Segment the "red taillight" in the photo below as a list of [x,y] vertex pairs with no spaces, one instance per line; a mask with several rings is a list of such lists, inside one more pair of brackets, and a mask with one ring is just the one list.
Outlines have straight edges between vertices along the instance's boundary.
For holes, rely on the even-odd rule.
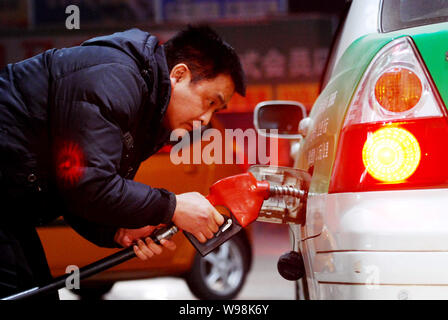
[[[330,192],[351,192],[418,188],[424,188],[436,186],[448,186],[448,146],[441,147],[441,141],[437,137],[443,136],[448,137],[448,127],[445,118],[438,117],[436,118],[428,118],[405,122],[399,121],[386,124],[382,122],[367,125],[363,124],[351,126],[343,129],[340,140],[339,150],[345,150],[345,152],[338,152],[330,186]],[[397,168],[392,165],[393,170],[389,176],[389,181],[382,180],[380,176],[372,175],[366,167],[363,160],[363,152],[364,146],[370,135],[383,128],[399,128],[405,130],[414,136],[419,145],[420,151],[420,158],[417,165],[410,176],[403,180],[394,180],[393,176],[403,170],[403,162]],[[416,158],[404,161],[409,161],[411,170]],[[384,172],[388,169],[385,165]]]
[[339,140],[332,176],[329,188],[329,193],[443,187],[448,187],[448,144],[445,139],[448,135],[448,124],[444,109],[430,84],[431,79],[427,75],[410,38],[402,38],[392,42],[380,51],[366,72],[358,87],[346,116]]
[[375,97],[381,107],[388,111],[395,112],[403,112],[411,109],[417,105],[422,95],[422,85],[420,80],[414,72],[406,68],[394,68],[383,73],[377,81],[375,87]]
[[372,133],[369,133],[362,150],[362,158],[364,166],[369,174],[377,180],[385,182],[394,183],[400,182],[409,178],[415,171],[419,165],[421,157],[421,151],[419,143],[413,134],[401,126],[389,125],[381,128]]

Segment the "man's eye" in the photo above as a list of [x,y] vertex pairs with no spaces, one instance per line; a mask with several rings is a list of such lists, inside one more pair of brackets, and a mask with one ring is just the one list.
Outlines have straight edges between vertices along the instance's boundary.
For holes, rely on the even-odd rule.
[[215,101],[210,101],[210,104],[208,105],[213,106],[215,103]]

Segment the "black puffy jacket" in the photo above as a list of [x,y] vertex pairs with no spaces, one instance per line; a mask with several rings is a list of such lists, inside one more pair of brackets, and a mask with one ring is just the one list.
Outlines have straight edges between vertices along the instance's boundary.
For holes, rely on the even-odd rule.
[[[137,29],[133,29],[89,40],[74,48],[53,49],[26,60],[6,66],[0,73],[0,188],[3,207],[0,217],[0,223],[29,223],[38,225],[62,215],[79,232],[91,241],[103,246],[114,246],[112,239],[117,227],[136,228],[170,222],[176,205],[175,195],[167,190],[150,187],[132,180],[141,162],[160,149],[168,139],[170,133],[161,123],[169,101],[171,88],[168,69],[163,47],[159,45],[156,37]],[[62,172],[64,155],[68,152],[76,155],[68,165],[77,166]],[[79,173],[66,176],[60,172]]]

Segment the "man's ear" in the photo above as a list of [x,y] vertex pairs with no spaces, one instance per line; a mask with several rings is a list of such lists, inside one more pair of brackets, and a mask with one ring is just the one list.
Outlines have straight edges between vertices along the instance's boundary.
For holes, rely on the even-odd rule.
[[172,83],[174,84],[183,81],[191,79],[191,73],[187,65],[183,63],[179,63],[173,67],[170,73],[170,78]]

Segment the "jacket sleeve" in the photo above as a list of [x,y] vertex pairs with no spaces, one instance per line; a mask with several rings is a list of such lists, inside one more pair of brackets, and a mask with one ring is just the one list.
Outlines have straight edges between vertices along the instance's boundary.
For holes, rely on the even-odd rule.
[[95,224],[82,219],[79,216],[67,214],[64,214],[64,218],[65,222],[69,224],[77,233],[86,239],[100,247],[113,248],[120,248],[122,247],[113,240],[118,229],[119,228],[113,227],[108,227]]
[[[98,225],[113,227],[136,228],[170,222],[176,206],[176,199],[173,193],[161,188],[155,188],[121,177],[118,173],[123,150],[122,133],[117,123],[134,124],[147,86],[135,69],[116,63],[85,68],[56,80],[54,92],[54,109],[52,122],[56,175],[62,193],[74,215]],[[79,153],[74,161],[79,167],[70,168],[70,163],[61,154],[62,150],[68,150],[74,154]],[[114,117],[113,122],[104,112]],[[58,170],[68,164],[65,171]]]

